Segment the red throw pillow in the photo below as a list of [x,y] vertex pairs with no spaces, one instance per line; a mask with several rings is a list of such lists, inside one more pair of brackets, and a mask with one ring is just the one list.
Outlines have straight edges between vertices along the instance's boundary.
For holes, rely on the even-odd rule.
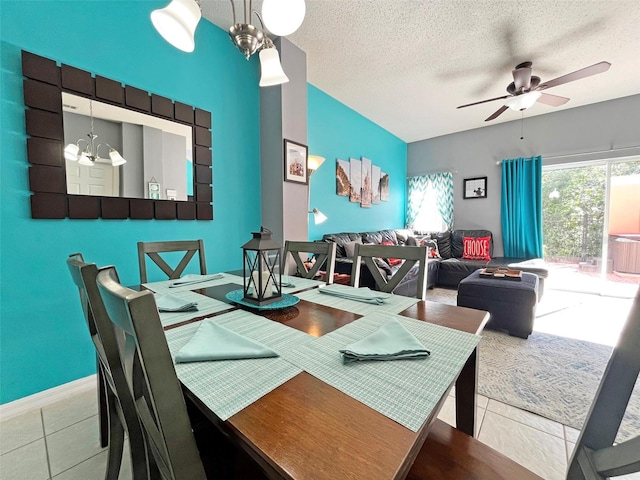
[[490,262],[490,247],[491,237],[463,237],[463,259],[485,260]]
[[[387,261],[391,267],[399,264],[403,262],[402,261],[401,259],[392,258],[388,258]],[[394,241],[389,240],[381,242],[381,245],[395,245]]]

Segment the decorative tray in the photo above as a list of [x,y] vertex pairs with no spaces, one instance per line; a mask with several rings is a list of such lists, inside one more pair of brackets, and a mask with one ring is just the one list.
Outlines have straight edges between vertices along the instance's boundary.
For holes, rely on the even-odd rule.
[[244,289],[239,289],[228,292],[225,296],[228,300],[241,305],[259,310],[273,310],[286,308],[297,304],[301,300],[297,296],[289,294],[283,293],[280,300],[272,303],[260,306],[244,301]]
[[499,279],[520,281],[522,278],[522,271],[518,270],[510,269],[502,267],[489,267],[481,270],[479,273],[480,277]]

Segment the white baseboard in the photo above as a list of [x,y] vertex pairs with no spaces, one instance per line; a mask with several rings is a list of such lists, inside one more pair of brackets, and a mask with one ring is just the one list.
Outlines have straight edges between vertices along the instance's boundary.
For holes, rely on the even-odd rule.
[[88,376],[23,398],[4,404],[0,405],[0,420],[5,420],[12,417],[20,415],[34,409],[40,408],[72,396],[92,389],[96,390],[96,374]]

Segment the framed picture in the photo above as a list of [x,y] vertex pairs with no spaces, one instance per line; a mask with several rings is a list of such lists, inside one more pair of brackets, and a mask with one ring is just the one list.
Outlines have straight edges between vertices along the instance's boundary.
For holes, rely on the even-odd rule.
[[308,150],[307,146],[290,140],[284,139],[284,180],[287,181],[297,183],[308,184],[308,170],[307,166],[308,154]]
[[463,199],[482,198],[487,198],[487,177],[478,177],[474,178],[464,179],[463,188]]

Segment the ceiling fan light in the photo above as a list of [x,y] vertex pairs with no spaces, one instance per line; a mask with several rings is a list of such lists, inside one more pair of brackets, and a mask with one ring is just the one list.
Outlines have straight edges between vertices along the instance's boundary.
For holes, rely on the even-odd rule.
[[114,166],[119,166],[124,164],[127,162],[121,155],[118,151],[112,148],[110,148],[109,152],[109,156],[111,160],[111,164]]
[[151,20],[155,28],[162,36],[165,40],[175,47],[185,52],[193,52],[195,45],[194,34],[199,21],[201,17],[201,12],[199,7],[194,0],[172,0],[171,3],[164,8],[155,10],[151,13]]
[[542,93],[539,91],[533,91],[512,97],[505,102],[506,106],[513,110],[518,111],[526,110],[535,104],[537,100],[541,97]]
[[274,86],[288,82],[289,80],[282,68],[278,52],[276,48],[266,48],[259,51],[259,56],[261,67],[261,76],[259,84],[260,87]]
[[264,0],[262,7],[262,17],[267,30],[278,36],[286,36],[295,32],[300,26],[304,19],[306,11],[305,0]]
[[79,149],[78,145],[74,144],[69,144],[65,147],[64,152],[64,156],[65,160],[72,161],[78,161],[78,157]]

